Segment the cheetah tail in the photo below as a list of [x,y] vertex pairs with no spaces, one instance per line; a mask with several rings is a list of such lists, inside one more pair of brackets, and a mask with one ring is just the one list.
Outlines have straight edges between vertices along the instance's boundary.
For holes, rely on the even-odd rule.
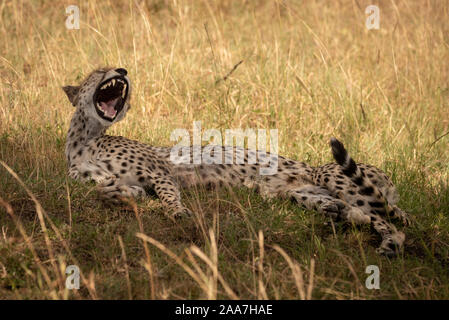
[[376,209],[376,213],[383,215],[389,215],[395,211],[390,205],[379,189],[363,174],[353,159],[352,159],[342,143],[332,136],[330,143],[332,150],[333,156],[338,164],[342,167],[343,173],[351,179],[355,184],[359,186],[360,194],[371,197],[370,205]]
[[332,153],[334,158],[338,164],[342,167],[345,175],[352,179],[353,178],[362,177],[362,174],[360,170],[353,159],[352,159],[342,143],[338,140],[332,136],[330,143],[332,149]]

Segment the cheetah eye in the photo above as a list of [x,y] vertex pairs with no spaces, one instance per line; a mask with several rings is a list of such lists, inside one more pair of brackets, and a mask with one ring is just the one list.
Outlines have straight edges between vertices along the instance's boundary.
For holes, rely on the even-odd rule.
[[96,90],[93,98],[96,111],[99,116],[103,119],[109,121],[113,121],[123,108],[127,98],[128,92],[128,82],[124,76],[120,75],[105,80],[100,83]]

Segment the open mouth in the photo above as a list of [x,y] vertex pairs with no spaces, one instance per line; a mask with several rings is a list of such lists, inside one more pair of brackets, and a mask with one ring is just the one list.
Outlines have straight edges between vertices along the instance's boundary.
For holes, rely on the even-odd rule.
[[99,85],[95,93],[93,98],[96,110],[99,116],[103,119],[109,121],[113,121],[123,108],[128,94],[128,85],[127,81],[124,77],[120,76],[115,77],[111,78],[104,81]]

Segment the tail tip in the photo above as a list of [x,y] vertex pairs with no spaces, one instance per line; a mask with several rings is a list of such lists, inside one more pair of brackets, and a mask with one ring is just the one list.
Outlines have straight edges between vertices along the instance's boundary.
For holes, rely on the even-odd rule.
[[330,141],[330,145],[332,148],[333,152],[340,152],[344,150],[345,150],[343,144],[338,140],[334,137],[331,137]]
[[334,137],[333,136],[330,140],[330,144],[332,151],[332,153],[335,159],[340,165],[344,165],[347,159],[347,153],[342,143]]
[[331,137],[330,142],[330,144],[331,146],[339,143],[339,142],[335,137]]

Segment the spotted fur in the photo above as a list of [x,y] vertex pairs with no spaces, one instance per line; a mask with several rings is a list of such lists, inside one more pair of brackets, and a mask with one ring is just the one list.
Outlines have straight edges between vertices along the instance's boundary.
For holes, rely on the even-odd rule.
[[[397,230],[390,220],[399,220],[406,224],[408,221],[407,214],[397,207],[398,195],[394,186],[386,174],[376,167],[364,164],[356,164],[339,141],[333,138],[330,145],[336,162],[317,167],[282,157],[234,147],[232,151],[243,156],[243,163],[229,163],[225,161],[229,155],[224,147],[190,147],[189,163],[174,163],[170,158],[171,148],[151,146],[119,136],[110,136],[105,134],[107,128],[123,119],[129,108],[129,98],[131,91],[131,85],[126,70],[106,68],[93,71],[79,86],[68,86],[63,88],[72,104],[76,107],[67,136],[66,151],[70,178],[95,181],[99,192],[102,197],[109,200],[117,200],[123,197],[144,197],[148,191],[154,192],[174,217],[192,214],[182,203],[180,189],[201,185],[209,187],[242,186],[255,189],[266,197],[282,196],[292,198],[300,205],[310,210],[315,210],[335,219],[360,224],[371,224],[382,237],[382,242],[377,252],[392,256],[402,247],[405,237],[403,233]],[[222,160],[218,163],[193,164],[194,148],[200,148],[201,152],[206,151]],[[260,170],[267,167],[266,156],[276,160],[278,165],[276,173],[269,175],[261,175]],[[257,155],[257,161],[253,163],[248,159]],[[126,95],[123,88],[124,83],[127,90]]]

